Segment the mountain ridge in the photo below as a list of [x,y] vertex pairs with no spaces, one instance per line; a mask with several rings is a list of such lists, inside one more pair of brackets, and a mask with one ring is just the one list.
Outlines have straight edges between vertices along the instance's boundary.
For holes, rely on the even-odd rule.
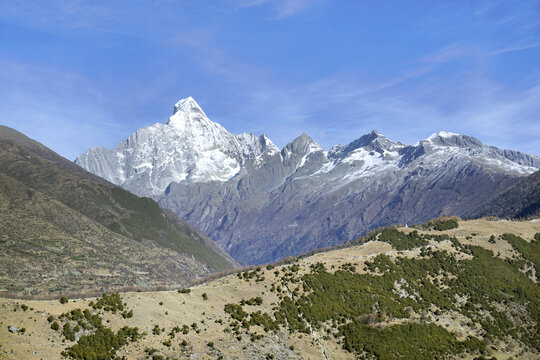
[[40,294],[52,292],[87,291],[137,285],[141,287],[174,284],[186,284],[209,273],[238,265],[233,259],[201,232],[179,219],[168,210],[163,210],[151,198],[140,198],[90,173],[37,142],[10,128],[0,126],[0,219],[2,238],[0,292]]
[[[268,139],[270,146],[262,146],[264,135],[257,137],[251,134],[232,135],[217,124],[215,128],[225,130],[216,138],[213,129],[206,134],[201,128],[192,134],[160,123],[140,130],[139,141],[126,146],[124,141],[114,149],[96,156],[90,151],[77,157],[76,163],[107,179],[115,179],[120,171],[131,174],[120,186],[140,195],[152,196],[162,205],[201,229],[242,262],[261,263],[350,240],[375,227],[396,223],[419,223],[440,215],[462,215],[490,197],[512,185],[518,179],[540,169],[540,157],[486,145],[473,137],[446,132],[435,133],[413,145],[392,141],[375,130],[345,145],[337,145],[326,151],[306,134],[302,134],[280,150]],[[190,113],[196,101],[188,99],[175,109],[174,118],[196,118],[212,124],[202,110]],[[120,152],[133,159],[110,171],[103,171],[100,164],[108,164]]]

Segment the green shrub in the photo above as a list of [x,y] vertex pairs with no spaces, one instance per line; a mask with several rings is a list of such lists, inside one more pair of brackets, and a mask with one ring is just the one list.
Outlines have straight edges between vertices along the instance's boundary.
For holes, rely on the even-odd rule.
[[[330,321],[335,329],[340,324],[357,323],[351,331],[363,333],[371,343],[361,342],[364,350],[355,350],[354,333],[350,339],[349,350],[361,353],[369,346],[373,357],[387,359],[378,355],[392,336],[386,337],[384,332],[375,334],[367,325],[399,318],[408,319],[413,311],[418,314],[428,310],[433,306],[439,309],[434,313],[441,314],[455,310],[470,319],[471,326],[480,325],[488,338],[503,338],[508,335],[534,348],[540,348],[540,328],[537,324],[540,317],[540,289],[521,270],[527,261],[537,263],[540,252],[540,242],[529,243],[517,237],[504,236],[527,260],[513,260],[495,257],[492,251],[476,246],[461,245],[457,240],[446,235],[421,235],[417,233],[406,234],[389,228],[381,238],[399,248],[410,248],[431,240],[439,241],[450,240],[454,248],[469,255],[470,259],[457,260],[451,252],[423,248],[419,258],[395,257],[380,255],[365,263],[365,269],[378,274],[357,274],[350,271],[352,264],[348,263],[333,273],[328,273],[322,263],[310,265],[311,273],[305,274],[301,279],[302,296],[295,288],[295,300],[281,294],[282,301],[273,313],[265,316],[259,312],[250,314],[248,325],[276,324],[288,327],[291,332],[308,332],[308,326],[319,328]],[[482,352],[486,344],[474,337],[458,343],[448,332],[441,332],[439,328],[428,328],[440,337],[440,347],[435,346],[433,352],[417,348],[427,356],[420,354],[417,358],[444,357],[440,354],[458,354],[465,351]],[[517,303],[526,308],[527,316],[531,319],[526,326],[518,326],[511,316],[523,319],[524,314],[497,311],[493,303],[504,304],[510,302]],[[392,335],[413,332],[417,334],[418,340],[427,332],[422,328],[404,328],[394,327]],[[396,290],[397,283],[405,293],[415,295],[401,297]],[[467,298],[468,302],[463,305],[455,302],[456,297]],[[400,350],[415,352],[414,347],[408,347]],[[291,277],[283,280],[286,284],[292,282]],[[390,342],[388,348],[396,348]],[[237,317],[243,323],[247,320]],[[346,335],[342,332],[338,337]]]
[[454,219],[449,219],[451,220],[442,221],[436,224],[435,223],[434,229],[440,231],[450,230],[451,229],[458,228],[458,222]]
[[62,296],[59,301],[60,301],[61,304],[65,304],[69,301],[68,300],[65,296]]
[[240,322],[242,322],[248,315],[248,313],[244,311],[241,305],[229,303],[224,306],[224,311],[229,314],[232,318]]
[[181,330],[184,335],[187,335],[189,332],[189,327],[187,325],[183,325],[182,328],[182,330]]
[[68,340],[73,341],[75,340],[75,333],[71,328],[71,326],[69,322],[67,323],[65,323],[63,327],[63,333],[64,337]]
[[95,309],[102,309],[105,311],[109,311],[115,313],[117,310],[122,311],[124,310],[124,306],[123,301],[121,297],[118,293],[113,293],[109,294],[103,294],[101,298],[96,299],[96,303],[91,306]]
[[271,316],[267,313],[261,313],[261,311],[256,311],[258,312],[251,313],[250,316],[249,325],[255,325],[263,327],[264,331],[267,332],[273,330],[277,330],[278,326],[277,322],[272,320]]
[[465,344],[455,341],[451,333],[439,326],[434,324],[419,324],[415,323],[401,324],[381,329],[376,329],[355,321],[341,327],[340,331],[344,338],[344,348],[352,352],[362,353],[363,352],[378,359],[392,360],[393,359],[408,359],[429,360],[442,357],[448,354],[455,354],[460,353],[465,349]]
[[535,267],[537,272],[540,273],[540,240],[536,240],[529,242],[518,236],[511,234],[504,234],[500,237],[510,243],[513,248],[517,251],[526,259],[532,262]]
[[423,238],[416,230],[408,234],[394,229],[384,229],[380,234],[378,240],[381,241],[390,243],[395,249],[400,251],[407,250],[427,245],[428,241]]
[[95,333],[90,335],[84,335],[79,339],[78,343],[68,348],[61,355],[75,359],[85,360],[89,359],[104,360],[112,360],[117,359],[116,355],[116,351],[130,342],[136,342],[141,336],[138,331],[138,328],[130,328],[126,326],[115,333],[110,329],[101,327],[97,329]]
[[262,304],[263,303],[263,299],[259,296],[257,296],[257,297],[246,300],[242,299],[241,304],[242,305],[247,305],[245,304],[252,306],[258,306]]

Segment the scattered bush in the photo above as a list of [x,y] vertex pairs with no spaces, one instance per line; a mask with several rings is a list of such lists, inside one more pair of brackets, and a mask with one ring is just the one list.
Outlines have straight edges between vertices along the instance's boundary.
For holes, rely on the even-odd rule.
[[434,226],[434,229],[440,231],[450,230],[451,229],[458,228],[458,222],[454,219],[449,219],[451,220],[442,221],[438,223]]
[[257,296],[257,297],[246,300],[242,299],[241,301],[241,305],[259,306],[260,305],[263,303],[263,299],[259,296]]
[[387,242],[391,244],[395,249],[400,251],[407,250],[427,245],[428,241],[423,238],[416,230],[408,234],[402,232],[395,229],[388,228],[383,230],[380,234],[378,238],[379,241]]
[[112,293],[110,294],[103,294],[101,298],[96,299],[96,303],[91,306],[95,309],[102,309],[105,311],[109,311],[115,314],[117,310],[122,311],[124,310],[124,305],[121,296],[117,293]]
[[224,306],[224,311],[229,314],[232,318],[240,322],[242,322],[248,315],[248,313],[244,311],[241,305],[229,303]]
[[136,342],[141,336],[138,331],[138,328],[130,328],[126,326],[115,333],[110,329],[101,327],[97,329],[95,333],[90,335],[84,335],[79,339],[78,343],[68,348],[62,352],[62,355],[74,359],[79,359],[84,360],[88,359],[111,360],[117,359],[116,355],[116,351],[130,342]]

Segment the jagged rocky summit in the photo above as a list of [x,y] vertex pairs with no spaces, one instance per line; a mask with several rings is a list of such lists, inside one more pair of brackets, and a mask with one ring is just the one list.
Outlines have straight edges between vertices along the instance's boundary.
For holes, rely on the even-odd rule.
[[351,240],[373,228],[394,223],[417,223],[441,215],[462,215],[540,168],[540,157],[486,145],[473,137],[446,132],[438,132],[412,146],[392,141],[375,130],[344,146],[338,145],[326,151],[304,133],[280,150],[264,135],[243,134],[234,135],[209,119],[192,97],[178,101],[166,125],[160,123],[138,130],[114,149],[94,148],[76,158],[76,163],[91,172],[127,189],[140,196],[150,196],[167,208],[205,232],[238,260],[247,264],[266,263],[283,257],[297,255],[315,248],[334,245]]
[[215,181],[225,181],[235,176],[251,157],[260,157],[263,153],[274,154],[280,151],[265,135],[258,137],[252,134],[233,135],[217,123],[210,121],[206,115],[192,97],[180,100],[174,107],[174,113],[165,124],[158,123],[138,130],[112,150],[101,147],[94,148],[76,158],[76,163],[91,172],[127,189],[136,194],[145,196],[162,194],[171,183],[184,181],[192,183]]

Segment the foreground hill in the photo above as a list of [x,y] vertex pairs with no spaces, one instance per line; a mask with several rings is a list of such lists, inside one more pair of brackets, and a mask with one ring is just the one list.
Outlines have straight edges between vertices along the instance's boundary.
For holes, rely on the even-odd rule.
[[519,222],[474,220],[455,223],[451,221],[436,223],[422,231],[409,228],[389,229],[372,234],[366,243],[297,259],[285,265],[261,267],[224,277],[193,288],[179,291],[135,293],[108,295],[98,299],[76,299],[63,304],[58,301],[30,301],[0,300],[0,336],[3,344],[0,350],[7,359],[59,358],[62,351],[69,358],[92,358],[109,359],[115,356],[124,356],[128,359],[371,359],[510,359],[540,359],[540,289],[537,276],[540,266],[540,221]]
[[91,291],[131,286],[148,286],[185,284],[207,274],[233,267],[234,261],[206,236],[168,211],[164,211],[151,199],[138,197],[86,171],[40,144],[12,129],[0,126],[0,293],[41,295],[53,292]]
[[524,178],[506,190],[491,199],[470,213],[469,216],[473,218],[492,216],[503,218],[524,218],[534,216],[540,216],[540,171],[538,171]]
[[169,209],[210,236],[239,261],[248,264],[259,264],[352,240],[371,229],[395,223],[420,223],[442,215],[463,215],[526,176],[540,169],[540,157],[486,145],[473,137],[445,132],[439,132],[413,145],[402,144],[373,131],[344,146],[338,145],[326,151],[304,133],[280,150],[264,135],[243,134],[235,135],[209,119],[192,97],[178,102],[167,124],[159,123],[138,130],[114,149],[94,148],[76,158],[76,164],[138,195],[151,196],[163,207]]

